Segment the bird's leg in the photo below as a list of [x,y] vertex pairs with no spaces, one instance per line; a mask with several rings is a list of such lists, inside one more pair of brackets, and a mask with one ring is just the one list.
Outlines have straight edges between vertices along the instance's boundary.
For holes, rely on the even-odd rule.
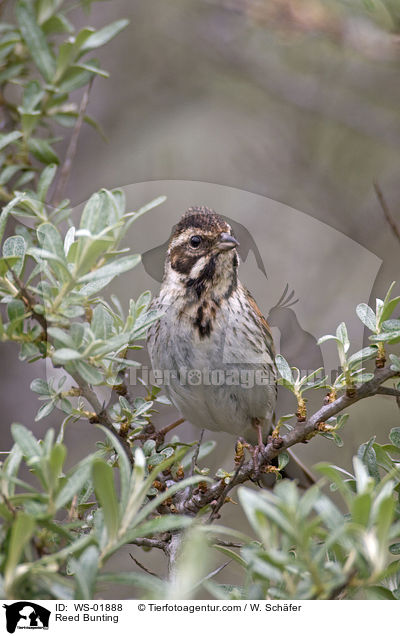
[[259,463],[258,458],[259,452],[263,451],[264,449],[263,437],[262,422],[257,418],[253,418],[252,423],[253,427],[256,428],[258,441],[257,445],[253,446],[252,451],[253,462],[254,470],[255,475],[257,476],[259,472]]

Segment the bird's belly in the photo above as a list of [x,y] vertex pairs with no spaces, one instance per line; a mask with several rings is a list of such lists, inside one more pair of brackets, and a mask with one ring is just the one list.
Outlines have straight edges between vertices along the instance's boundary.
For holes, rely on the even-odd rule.
[[274,381],[269,374],[271,368],[266,364],[247,362],[244,348],[238,344],[234,352],[227,339],[225,329],[217,329],[205,338],[197,338],[193,341],[193,328],[181,322],[179,330],[173,329],[167,316],[160,323],[160,337],[158,346],[154,346],[151,353],[153,368],[161,371],[165,389],[169,397],[183,417],[199,428],[227,432],[234,435],[248,438],[252,442],[256,440],[255,430],[252,422],[254,418],[261,420],[266,431],[270,428],[276,401],[276,390]]

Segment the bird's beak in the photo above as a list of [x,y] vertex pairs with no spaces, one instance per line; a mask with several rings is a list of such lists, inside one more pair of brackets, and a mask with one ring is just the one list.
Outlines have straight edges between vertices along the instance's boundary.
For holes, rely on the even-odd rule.
[[220,234],[220,239],[218,243],[218,246],[219,250],[224,251],[230,250],[238,246],[239,246],[239,242],[231,235],[228,233],[224,232]]

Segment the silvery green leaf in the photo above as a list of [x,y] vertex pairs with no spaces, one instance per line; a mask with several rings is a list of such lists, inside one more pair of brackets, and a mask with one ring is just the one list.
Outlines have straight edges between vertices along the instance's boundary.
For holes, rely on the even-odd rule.
[[338,338],[336,336],[332,335],[326,335],[322,336],[318,339],[317,344],[320,345],[325,342],[331,340],[339,341],[338,340]]
[[107,264],[100,268],[94,270],[83,276],[79,280],[80,283],[86,283],[112,276],[114,277],[131,269],[139,263],[141,259],[140,255],[136,254],[118,259],[117,260]]
[[367,360],[373,358],[377,355],[378,350],[376,346],[369,346],[371,347],[366,347],[359,351],[353,354],[348,360],[349,365],[350,365]]
[[100,556],[98,548],[94,545],[90,545],[81,554],[78,559],[73,559],[72,564],[74,571],[74,575],[77,585],[75,599],[86,599],[93,598],[95,593],[97,575],[100,563]]
[[80,376],[88,383],[93,385],[97,385],[101,384],[104,380],[102,373],[96,368],[86,362],[82,360],[77,360],[73,363]]
[[37,192],[39,199],[43,202],[45,201],[49,188],[54,179],[57,169],[57,164],[50,164],[44,168],[39,179],[37,188]]
[[55,351],[53,355],[53,361],[57,364],[64,364],[73,361],[78,360],[82,358],[82,354],[75,350],[70,348],[60,348]]
[[395,355],[396,354],[390,354],[389,357],[392,364],[391,365],[391,370],[398,371],[400,372],[400,357]]
[[400,330],[400,320],[398,319],[391,319],[389,320],[385,320],[382,324],[383,329],[388,331],[393,330]]
[[275,358],[275,362],[278,370],[282,378],[291,385],[295,384],[291,369],[287,361],[282,355],[278,354]]
[[374,342],[385,342],[396,343],[400,341],[400,330],[396,330],[398,331],[394,331],[382,332],[378,334],[374,334],[369,337],[370,340]]
[[64,241],[64,253],[65,257],[67,257],[71,246],[74,242],[75,238],[75,227],[73,226],[68,229],[68,230],[65,236]]
[[111,337],[113,330],[113,320],[111,316],[107,310],[101,305],[96,305],[93,314],[91,322],[91,328],[96,338],[106,341]]
[[48,384],[47,381],[38,378],[38,379],[33,380],[30,385],[30,389],[34,392],[44,396],[50,396],[51,392]]
[[47,416],[54,410],[55,406],[54,401],[50,401],[45,404],[41,406],[37,413],[35,417],[35,422],[40,420]]
[[362,303],[357,306],[356,311],[358,317],[372,332],[376,332],[377,326],[377,319],[376,315],[372,309],[365,303]]
[[60,233],[57,228],[52,224],[48,222],[39,225],[37,229],[37,235],[40,246],[45,250],[58,256],[61,261],[66,264],[63,242]]
[[2,241],[5,230],[9,214],[10,214],[15,207],[20,202],[24,195],[23,193],[18,193],[2,210],[0,216],[0,241]]
[[12,268],[16,275],[19,276],[23,268],[24,262],[24,258],[26,251],[26,242],[22,236],[16,235],[17,236],[12,236],[6,239],[3,246],[3,257],[6,259],[15,257],[19,260],[12,265]]
[[343,321],[342,323],[340,323],[337,329],[336,334],[337,339],[342,343],[344,351],[346,354],[350,346],[346,325]]

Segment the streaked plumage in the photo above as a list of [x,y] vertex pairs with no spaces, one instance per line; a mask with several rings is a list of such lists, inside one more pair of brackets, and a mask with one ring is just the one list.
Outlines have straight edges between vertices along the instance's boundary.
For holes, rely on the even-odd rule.
[[[173,403],[185,419],[201,428],[225,432],[244,437],[253,444],[257,441],[256,423],[261,423],[264,435],[271,429],[276,401],[274,346],[269,328],[254,299],[238,279],[237,273],[239,262],[237,251],[238,244],[228,224],[210,209],[195,207],[185,213],[170,239],[165,265],[164,276],[159,296],[153,301],[153,306],[165,313],[148,331],[148,347],[153,369],[172,372],[166,391]],[[247,387],[245,383],[251,373],[254,379],[257,371],[260,383]]]

